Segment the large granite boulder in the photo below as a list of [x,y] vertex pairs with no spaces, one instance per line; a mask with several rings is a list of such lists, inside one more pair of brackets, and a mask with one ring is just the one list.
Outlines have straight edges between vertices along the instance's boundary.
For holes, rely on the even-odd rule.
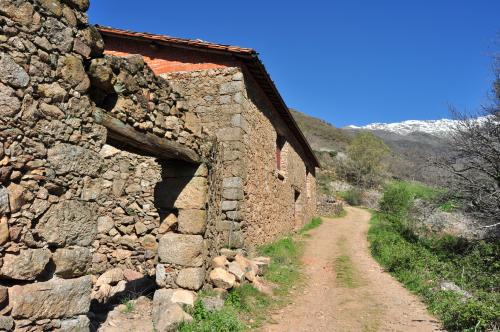
[[58,174],[63,174],[73,172],[82,175],[97,176],[103,165],[103,161],[99,154],[95,152],[76,145],[66,144],[59,144],[49,149],[47,157],[49,162],[56,172]]
[[81,315],[76,318],[61,321],[61,325],[60,328],[56,329],[55,332],[89,332],[90,330],[90,321],[87,316],[83,315]]
[[160,185],[155,188],[155,193],[156,205],[160,207],[169,208],[174,207],[180,209],[204,209],[207,199],[207,194],[208,190],[207,183],[207,179],[203,177],[195,177],[191,178],[187,177],[181,177],[177,178],[167,178]]
[[54,262],[55,266],[55,274],[63,278],[72,278],[82,276],[86,274],[89,268],[91,261],[92,256],[89,248],[79,247],[71,247],[65,248],[57,249],[54,253],[52,258]]
[[8,86],[0,83],[0,115],[2,118],[9,117],[16,115],[19,110],[20,110],[21,104],[19,100],[15,95],[15,90]]
[[47,249],[27,249],[21,251],[19,255],[6,254],[3,259],[3,264],[0,270],[0,276],[11,279],[20,280],[35,280],[44,270],[51,257],[51,252]]
[[42,282],[21,286],[17,285],[9,288],[9,302],[12,307],[12,317],[19,319],[41,319],[68,318],[87,314],[90,304],[92,285],[91,276],[86,276],[81,278],[68,280],[62,279],[52,279],[47,282]]
[[70,201],[63,201],[50,207],[40,220],[36,227],[36,230],[42,239],[53,245],[59,247],[72,246],[70,245],[86,247],[90,245],[95,238],[97,231],[97,220],[96,209],[93,203],[86,203],[72,200]]
[[187,268],[180,271],[176,279],[176,284],[181,287],[184,288],[197,291],[201,288],[205,279],[205,268]]
[[167,233],[160,239],[158,249],[159,262],[175,264],[188,267],[198,267],[202,265],[203,261],[202,253],[203,251],[203,237],[200,235],[188,235],[171,233]]
[[204,234],[206,227],[206,210],[180,209],[178,217],[178,232],[185,234]]
[[188,314],[184,312],[181,306],[173,301],[175,291],[171,289],[160,289],[155,292],[153,299],[153,309],[152,313],[153,323],[156,331],[161,332],[168,332],[175,331],[178,324],[184,321],[191,321],[192,317]]
[[29,76],[23,68],[15,62],[11,56],[6,53],[0,52],[0,80],[5,83],[10,85],[15,88],[23,88],[27,86],[30,80]]

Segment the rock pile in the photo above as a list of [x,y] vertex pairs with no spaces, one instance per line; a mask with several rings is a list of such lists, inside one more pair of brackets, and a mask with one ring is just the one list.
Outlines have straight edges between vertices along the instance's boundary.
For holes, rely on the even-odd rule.
[[221,249],[221,255],[212,259],[212,270],[209,275],[209,280],[216,289],[228,290],[234,287],[239,287],[242,283],[249,282],[258,290],[267,294],[272,294],[272,287],[261,278],[270,263],[270,258],[266,257],[260,257],[249,259],[245,257],[237,251],[226,249]]
[[[270,295],[272,294],[272,286],[263,280],[261,277],[270,263],[270,258],[266,257],[259,257],[251,259],[244,257],[241,250],[220,249],[221,255],[212,259],[212,269],[208,277],[211,284],[213,285],[216,296],[201,298],[207,310],[219,310],[224,304],[224,298],[228,290],[247,282],[251,283],[257,290]],[[191,321],[192,317],[183,310],[183,306],[193,306],[197,298],[196,293],[185,289],[165,289],[160,289],[155,292],[153,301],[152,318],[155,329],[160,332],[173,331],[180,322],[187,321]],[[197,271],[192,271],[185,268],[182,272],[187,280],[193,279],[201,285],[202,280],[198,280]]]

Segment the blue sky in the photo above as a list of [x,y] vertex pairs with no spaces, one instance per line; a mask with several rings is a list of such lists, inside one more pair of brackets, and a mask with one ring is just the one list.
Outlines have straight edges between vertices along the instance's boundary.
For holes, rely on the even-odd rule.
[[351,124],[361,125],[373,122],[396,122],[408,119],[436,119],[449,117],[448,105],[471,110],[484,103],[492,80],[490,55],[500,48],[495,40],[500,32],[500,0],[401,0],[285,1],[269,0],[237,1],[220,0],[216,1],[112,0],[93,0],[89,12],[90,22],[138,31],[165,34],[177,37],[196,38],[214,42],[253,48],[257,50],[288,106],[340,126]]

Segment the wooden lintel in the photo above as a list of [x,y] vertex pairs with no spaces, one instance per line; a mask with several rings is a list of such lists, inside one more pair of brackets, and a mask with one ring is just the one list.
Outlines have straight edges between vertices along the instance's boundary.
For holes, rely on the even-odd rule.
[[168,139],[159,137],[151,133],[147,133],[141,132],[101,110],[95,110],[94,115],[96,122],[107,128],[109,137],[124,144],[128,145],[136,149],[145,153],[161,159],[169,159],[182,160],[191,163],[200,163],[202,158],[193,150],[177,142],[168,140]]

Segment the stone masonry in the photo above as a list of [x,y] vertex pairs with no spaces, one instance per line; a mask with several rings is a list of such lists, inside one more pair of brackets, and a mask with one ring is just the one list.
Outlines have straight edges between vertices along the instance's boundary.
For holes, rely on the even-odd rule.
[[[223,150],[222,162],[223,168],[221,215],[213,225],[224,239],[224,246],[250,249],[297,229],[310,220],[316,213],[315,168],[308,168],[296,150],[298,145],[284,123],[276,114],[264,95],[250,75],[238,67],[230,67],[186,72],[174,72],[161,75],[170,81],[175,90],[184,95],[190,108],[197,113],[205,129],[216,136]],[[286,137],[287,141],[282,152],[281,168],[278,172],[276,165],[276,141],[278,133]],[[295,203],[295,192],[299,193],[299,200]]]
[[[31,331],[88,331],[91,303],[106,302],[126,291],[130,285],[146,285],[157,280],[160,286],[199,289],[204,279],[206,207],[209,169],[205,163],[213,141],[205,138],[197,114],[186,109],[182,96],[172,91],[168,82],[154,74],[140,57],[117,58],[102,55],[104,44],[98,31],[88,24],[85,12],[90,4],[85,0],[0,0],[0,315],[0,330]],[[165,271],[164,278],[158,278],[157,270]]]
[[[154,292],[155,327],[162,319],[165,305],[160,299],[197,291],[208,284],[213,259],[227,251],[240,256],[260,244],[297,229],[315,214],[315,168],[305,157],[302,146],[246,69],[232,60],[217,68],[157,75],[141,55],[130,54],[120,57],[104,54],[104,42],[98,30],[89,24],[87,18],[88,0],[0,0],[0,331],[89,331],[91,325],[104,321],[109,307],[131,292]],[[276,144],[279,135],[285,138],[280,167],[276,165]],[[180,308],[175,307],[181,317],[187,317]]]

